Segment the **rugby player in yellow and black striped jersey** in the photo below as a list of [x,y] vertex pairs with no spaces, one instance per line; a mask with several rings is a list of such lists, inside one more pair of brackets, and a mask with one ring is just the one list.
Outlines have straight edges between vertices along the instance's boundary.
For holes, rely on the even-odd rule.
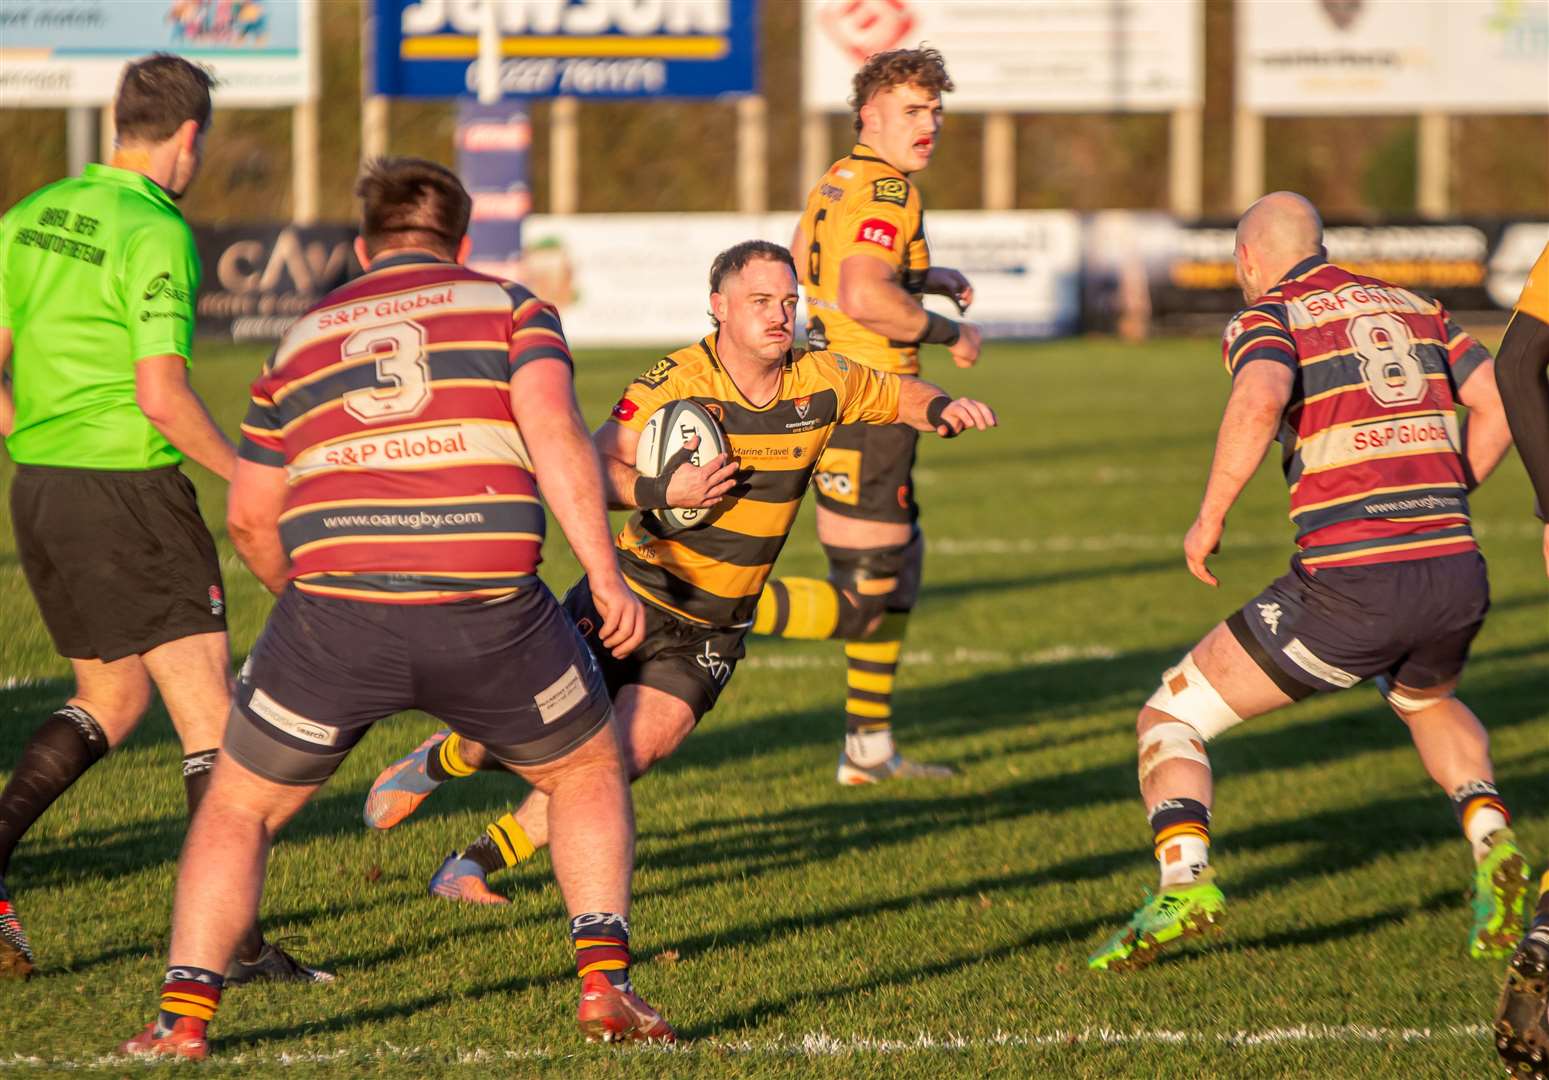
[[[1536,491],[1538,517],[1549,520],[1549,397],[1549,248],[1547,244],[1528,274],[1495,360],[1495,373],[1513,440]],[[1532,923],[1512,954],[1495,1016],[1494,1029],[1498,1054],[1514,1078],[1541,1075],[1549,1044],[1549,924],[1549,874],[1544,873]],[[1547,522],[1543,534],[1543,557],[1549,570],[1549,526]]]
[[[712,267],[710,304],[717,330],[698,343],[668,355],[632,382],[594,438],[602,459],[611,505],[637,510],[616,539],[625,581],[646,601],[647,631],[643,645],[622,661],[595,641],[600,621],[582,580],[564,600],[604,670],[633,777],[672,753],[714,703],[733,672],[768,577],[822,452],[839,423],[904,424],[950,437],[968,428],[987,429],[997,421],[987,405],[968,399],[953,400],[932,384],[858,365],[836,352],[792,352],[797,286],[793,260],[785,247],[751,240],[720,254]],[[535,791],[516,812],[500,818],[465,853],[447,858],[431,883],[433,895],[479,902],[501,902],[485,885],[486,874],[527,857],[547,841],[547,799]],[[483,767],[487,759],[478,744],[439,734],[384,772],[373,786],[366,808],[367,823],[384,829],[402,820],[443,780]],[[634,467],[640,432],[658,407],[678,399],[691,399],[718,416],[732,452],[693,466],[681,453],[663,478],[644,478]],[[649,509],[667,507],[714,508],[709,524],[693,529],[669,529]]]
[[[941,55],[931,48],[893,50],[872,56],[853,77],[851,101],[858,141],[852,152],[835,162],[812,189],[792,245],[807,297],[809,346],[836,349],[854,361],[887,372],[916,373],[921,344],[945,344],[959,367],[975,364],[981,343],[978,327],[925,310],[920,299],[927,292],[951,296],[962,310],[972,301],[972,288],[961,272],[931,265],[920,195],[909,178],[928,165],[941,131],[943,94],[954,88]],[[891,698],[907,622],[917,596],[925,551],[912,479],[918,434],[906,426],[845,425],[838,429],[817,472],[817,534],[829,558],[829,581],[791,577],[769,582],[753,633],[810,639],[843,638],[847,660],[846,737],[835,778],[844,784],[865,783],[897,777],[950,777],[951,768],[908,761],[895,751],[891,729]]]

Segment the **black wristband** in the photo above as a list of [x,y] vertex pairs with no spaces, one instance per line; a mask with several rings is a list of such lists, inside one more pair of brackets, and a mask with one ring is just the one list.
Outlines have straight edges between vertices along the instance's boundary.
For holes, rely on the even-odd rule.
[[951,404],[951,398],[946,395],[939,395],[931,400],[927,405],[926,412],[926,420],[934,428],[947,427],[949,431],[948,438],[955,436],[956,432],[951,430],[950,425],[944,421],[943,416],[946,407]]
[[917,344],[936,344],[950,346],[958,342],[961,330],[960,323],[934,312],[927,312],[927,325]]
[[664,475],[653,477],[638,475],[634,485],[633,496],[636,507],[640,509],[663,509],[669,506],[666,493],[671,476],[670,471]]

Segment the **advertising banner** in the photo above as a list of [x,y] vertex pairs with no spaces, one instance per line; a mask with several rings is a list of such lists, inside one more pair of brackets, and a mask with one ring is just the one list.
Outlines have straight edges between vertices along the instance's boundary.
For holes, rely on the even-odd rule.
[[[1084,321],[1089,328],[1105,331],[1121,327],[1126,317],[1153,321],[1160,328],[1211,331],[1244,305],[1234,274],[1235,225],[1184,224],[1160,212],[1110,211],[1090,216],[1085,235]],[[1374,225],[1327,225],[1325,234],[1330,260],[1356,272],[1374,276],[1438,299],[1453,312],[1498,312],[1513,307],[1529,269],[1549,237],[1549,220],[1508,222],[1484,221]]]
[[1241,104],[1257,112],[1286,115],[1412,113],[1427,111],[1488,113],[1549,112],[1549,0],[1480,0],[1416,3],[1411,0],[1239,0],[1237,6],[1237,92]]
[[[573,96],[586,98],[703,97],[757,92],[758,0],[653,0],[647,3],[612,0],[484,0],[497,4],[503,56],[501,78],[502,93],[524,97]],[[440,98],[475,94],[477,87],[478,36],[483,9],[482,0],[374,0],[375,92],[397,97]]]
[[532,140],[531,124],[524,106],[514,101],[485,106],[470,98],[460,98],[456,134],[458,172],[473,201],[469,233],[473,245],[468,264],[477,271],[512,280],[520,274],[522,223],[532,208],[528,180],[529,151]]
[[124,63],[160,50],[177,54],[208,67],[218,80],[213,99],[220,106],[257,107],[283,106],[314,99],[318,93],[311,55],[315,48],[312,0],[5,0],[0,5],[0,108],[98,106],[111,102]]
[[1108,0],[1102,3],[1062,0],[803,0],[803,95],[807,108],[846,111],[852,73],[873,53],[927,43],[943,52],[957,88],[947,99],[947,108],[968,111],[1165,111],[1202,101],[1202,4],[1197,0]]
[[197,301],[197,332],[202,336],[233,340],[277,340],[291,324],[327,293],[361,272],[352,250],[356,228],[344,225],[211,227],[195,225],[194,232],[203,271]]
[[[788,245],[797,220],[795,213],[759,215],[725,214],[633,214],[550,217],[537,214],[527,219],[521,281],[559,309],[568,339],[578,347],[689,343],[708,331],[708,270],[718,252],[744,239],[761,238]],[[967,317],[981,324],[991,337],[1044,337],[1073,332],[1079,324],[1081,228],[1079,215],[1054,210],[998,213],[944,212],[926,215],[926,227],[935,263],[960,269],[972,280],[977,298]],[[927,302],[944,313],[956,313],[949,300],[932,297]]]

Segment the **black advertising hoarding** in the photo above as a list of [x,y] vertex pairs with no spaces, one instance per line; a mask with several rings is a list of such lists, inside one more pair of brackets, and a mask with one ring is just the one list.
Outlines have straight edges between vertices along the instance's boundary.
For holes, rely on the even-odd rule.
[[[1092,214],[1086,225],[1084,264],[1083,317],[1086,328],[1105,332],[1119,328],[1126,316],[1161,330],[1218,330],[1244,304],[1234,276],[1234,222],[1181,223],[1165,213],[1114,211]],[[1549,220],[1464,220],[1443,222],[1326,225],[1325,236],[1330,259],[1341,266],[1434,297],[1455,313],[1502,312],[1513,307],[1528,271],[1549,238]]]
[[201,336],[235,340],[277,340],[292,323],[330,291],[361,272],[352,249],[356,228],[342,225],[296,226],[292,225],[216,226],[193,226],[203,275],[197,298],[197,331]]

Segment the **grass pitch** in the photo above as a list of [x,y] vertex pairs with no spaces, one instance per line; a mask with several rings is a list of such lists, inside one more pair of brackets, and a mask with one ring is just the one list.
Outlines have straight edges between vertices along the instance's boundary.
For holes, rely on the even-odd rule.
[[[1466,956],[1468,856],[1445,799],[1426,779],[1399,724],[1367,686],[1248,723],[1211,747],[1218,778],[1215,855],[1231,918],[1224,943],[1127,977],[1088,974],[1084,956],[1135,907],[1155,873],[1134,774],[1133,716],[1168,663],[1284,567],[1291,548],[1283,481],[1267,463],[1230,520],[1214,592],[1187,576],[1179,544],[1197,505],[1227,384],[1214,342],[1189,340],[1134,347],[1094,340],[991,348],[980,368],[963,374],[930,357],[942,382],[995,404],[1005,427],[986,437],[924,441],[918,479],[930,554],[897,695],[897,731],[908,752],[963,767],[954,781],[841,790],[832,779],[842,728],[843,669],[839,646],[755,640],[721,704],[676,756],[635,788],[640,841],[633,921],[637,983],[689,1039],[678,1051],[590,1048],[575,1033],[573,963],[546,858],[492,879],[515,903],[496,910],[430,900],[425,884],[441,857],[518,799],[518,783],[489,773],[445,787],[414,819],[385,835],[361,826],[361,800],[376,771],[432,730],[428,717],[404,714],[379,724],[277,845],[264,908],[269,932],[340,975],[334,987],[251,987],[230,992],[214,1027],[217,1070],[251,1072],[652,1076],[1478,1077],[1496,1074],[1486,1029],[1503,966]],[[105,1055],[149,1018],[165,956],[174,866],[185,825],[177,741],[159,709],[127,745],[96,767],[45,816],[19,850],[9,879],[41,961],[37,978],[0,988],[0,1068],[32,1075],[87,1067],[120,1074],[140,1067]],[[1475,499],[1476,522],[1491,564],[1495,602],[1463,691],[1492,730],[1499,777],[1530,855],[1549,857],[1549,691],[1545,582],[1526,479],[1513,458]],[[0,538],[0,757],[6,765],[68,687],[23,582],[7,524]],[[221,486],[191,467],[224,553],[234,653],[246,654],[270,604],[224,540]],[[259,351],[203,347],[194,380],[226,430],[236,430]],[[625,382],[654,358],[647,351],[583,353],[577,378],[588,417],[600,418]],[[821,554],[804,515],[778,569],[821,575]],[[554,528],[544,577],[563,590],[577,570]]]

